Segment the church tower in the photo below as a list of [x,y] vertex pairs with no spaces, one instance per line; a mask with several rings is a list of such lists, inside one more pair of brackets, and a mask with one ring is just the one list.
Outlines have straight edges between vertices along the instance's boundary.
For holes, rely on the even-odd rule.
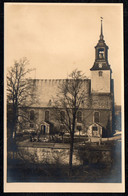
[[103,29],[102,20],[101,21],[101,29],[100,38],[97,45],[95,47],[95,61],[93,67],[89,70],[91,70],[91,93],[110,93],[111,91],[111,83],[110,85],[111,79],[111,71],[110,66],[108,62],[108,47],[105,42],[104,39],[103,33]]

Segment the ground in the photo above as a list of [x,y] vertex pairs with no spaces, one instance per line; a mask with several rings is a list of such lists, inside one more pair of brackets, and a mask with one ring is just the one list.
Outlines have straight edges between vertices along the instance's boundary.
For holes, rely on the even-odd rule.
[[[61,148],[69,148],[69,143],[65,143],[61,142],[63,143],[57,142],[58,143],[53,142],[55,143],[49,142],[36,142],[38,141],[30,142],[30,140],[28,136],[27,139],[24,139],[20,141],[18,141],[18,145],[21,146],[29,146],[33,147],[31,146],[42,147],[51,147],[58,148],[56,147]],[[102,138],[100,142],[111,141],[117,140],[120,141],[121,139],[121,132],[117,132],[113,137],[106,138]],[[98,143],[100,139],[100,138],[93,137],[92,136],[91,141],[88,138],[86,142],[91,142],[94,143],[96,142]],[[84,139],[82,140],[83,137],[80,137],[81,138],[81,142],[78,143],[84,143],[85,141]],[[79,137],[80,136],[75,137],[78,138],[79,141]],[[66,136],[65,138],[67,138]]]
[[[35,162],[34,157],[31,157],[31,162],[24,159],[18,159],[15,155],[17,152],[14,153],[14,158],[9,156],[13,149],[9,149],[9,144],[8,147],[8,169],[7,176],[8,182],[98,182],[115,182],[113,183],[121,182],[121,133],[115,133],[114,137],[108,138],[102,138],[99,144],[99,138],[91,138],[91,141],[86,138],[86,140],[77,136],[74,145],[74,149],[86,149],[82,151],[83,155],[81,156],[84,162],[84,164],[76,165],[73,166],[73,171],[72,176],[68,177],[68,165],[64,165],[58,162],[56,164],[52,164],[40,162],[40,163]],[[69,149],[69,143],[67,143],[67,135],[66,138],[63,142],[46,142],[48,141],[42,142],[36,142],[38,141],[30,142],[29,136],[25,138],[19,139],[16,143],[15,152],[17,147],[30,150],[30,148],[35,149],[59,149],[64,150]],[[101,151],[107,152],[111,152],[112,161],[108,159],[111,157],[106,157],[107,161],[103,162],[99,162],[99,159],[97,153],[98,151],[99,155]],[[87,157],[88,155],[88,160],[84,160],[83,158]],[[89,153],[93,148],[93,153]],[[109,156],[104,154],[104,160],[105,160],[105,156]],[[97,158],[93,159],[95,155]],[[90,154],[92,154],[91,158]]]

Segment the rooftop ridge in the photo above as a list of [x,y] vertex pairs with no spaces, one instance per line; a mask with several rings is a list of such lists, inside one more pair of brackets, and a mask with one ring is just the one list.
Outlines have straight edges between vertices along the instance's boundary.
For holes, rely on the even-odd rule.
[[[74,80],[72,79],[29,79],[31,80],[40,81],[38,80],[43,81],[58,81],[63,80],[61,81],[68,80]],[[89,78],[85,78],[87,79],[80,79],[84,81],[85,80],[92,80]]]

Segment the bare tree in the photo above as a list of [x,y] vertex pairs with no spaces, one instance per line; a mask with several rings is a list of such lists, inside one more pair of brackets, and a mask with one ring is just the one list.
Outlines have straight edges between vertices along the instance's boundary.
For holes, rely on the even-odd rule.
[[11,135],[15,135],[16,136],[17,125],[23,124],[23,120],[24,122],[28,121],[28,117],[27,117],[25,108],[29,107],[30,105],[34,103],[35,100],[34,87],[32,80],[29,78],[28,77],[32,69],[26,69],[26,67],[29,63],[30,62],[26,59],[28,58],[23,58],[18,61],[15,61],[13,66],[8,70],[7,77],[7,105],[11,107],[11,112],[12,116],[11,123]]
[[[87,94],[84,81],[85,81],[86,78],[84,74],[76,69],[70,74],[68,79],[64,80],[63,81],[59,86],[59,91],[57,95],[57,97],[54,101],[55,105],[55,115],[58,120],[65,128],[70,134],[70,146],[69,165],[69,176],[72,172],[72,161],[73,155],[74,137],[74,133],[76,128],[76,124],[77,112],[80,108],[82,108],[84,104],[85,98],[87,95]],[[64,114],[65,111],[65,116]]]

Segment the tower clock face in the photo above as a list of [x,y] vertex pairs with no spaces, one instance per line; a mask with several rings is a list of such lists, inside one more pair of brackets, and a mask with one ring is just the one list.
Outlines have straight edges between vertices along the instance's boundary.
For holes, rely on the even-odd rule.
[[102,68],[102,63],[99,63],[99,68]]

